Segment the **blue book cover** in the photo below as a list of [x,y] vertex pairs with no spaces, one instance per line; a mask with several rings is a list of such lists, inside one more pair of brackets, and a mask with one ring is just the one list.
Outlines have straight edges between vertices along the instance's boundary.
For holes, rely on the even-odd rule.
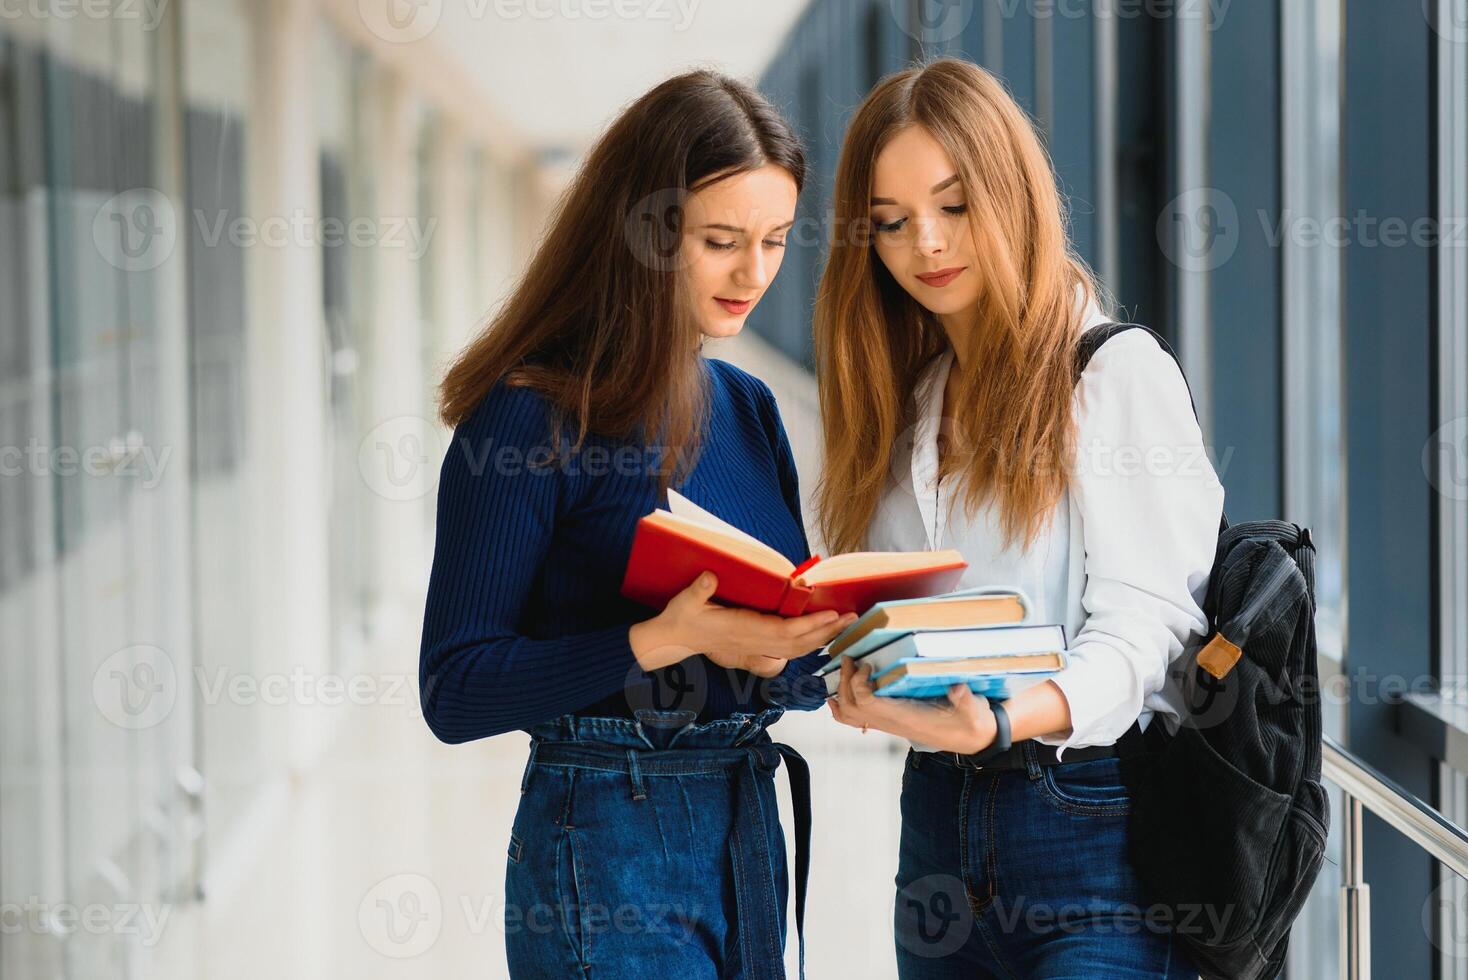
[[[1008,678],[1019,676],[1041,678],[1050,676],[1064,668],[1068,660],[1064,651],[1057,650],[1060,664],[1056,667],[1017,669],[999,672],[977,673],[955,664],[953,670],[919,674],[913,673],[905,674],[877,688],[875,694],[880,697],[917,698],[921,699],[946,697],[948,688],[955,683],[965,683],[977,695],[1002,700],[1008,697]],[[926,666],[933,666],[934,660],[902,660],[882,673],[890,675],[892,671],[913,662],[922,663]],[[880,673],[873,681],[880,684]]]
[[[894,697],[914,699],[929,699],[946,698],[950,685],[965,681],[964,677],[925,677],[907,676],[877,691],[879,697]],[[1005,700],[1009,697],[1008,686],[1004,676],[966,677],[970,690],[976,695],[996,700]]]
[[[968,680],[975,693],[985,693],[984,685],[1002,684],[1006,675],[1049,675],[1064,667],[1066,661],[1067,636],[1061,624],[909,632],[855,662],[871,668],[874,683],[897,667],[912,664],[924,664],[921,675],[917,672],[889,685],[900,693],[893,693],[887,688],[878,688],[881,696],[923,697],[940,696],[950,684]],[[1019,668],[999,672],[983,666],[983,661],[1031,654],[1057,654],[1059,666]],[[827,673],[823,678],[827,696],[833,695],[839,686],[840,670]],[[951,672],[928,675],[934,664],[953,664]],[[912,694],[907,691],[931,689],[937,693]],[[1003,694],[991,693],[992,698]]]

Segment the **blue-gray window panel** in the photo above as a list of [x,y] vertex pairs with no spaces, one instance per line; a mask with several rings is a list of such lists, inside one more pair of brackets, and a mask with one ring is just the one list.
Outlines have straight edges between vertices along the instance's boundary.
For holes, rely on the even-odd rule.
[[1049,137],[1049,149],[1058,177],[1060,190],[1068,202],[1071,238],[1079,254],[1094,267],[1097,260],[1095,218],[1097,191],[1095,184],[1094,26],[1088,2],[1068,9],[1088,11],[1085,17],[1052,16],[1053,57],[1054,125]]
[[[1237,215],[1236,228],[1219,225],[1223,234],[1236,236],[1231,256],[1213,269],[1210,295],[1211,327],[1212,443],[1220,463],[1230,511],[1240,518],[1274,518],[1282,515],[1282,248],[1270,240],[1281,219],[1281,71],[1279,37],[1279,0],[1259,0],[1251,4],[1235,4],[1211,26],[1211,121],[1208,150],[1210,182]],[[1222,206],[1220,220],[1226,223],[1230,212]],[[1220,239],[1213,247],[1227,249],[1231,245]]]
[[1163,75],[1170,17],[1131,16],[1115,18],[1117,57],[1116,151],[1118,271],[1111,287],[1125,316],[1173,336],[1167,304],[1168,289],[1173,269],[1157,243],[1156,220],[1167,200],[1165,195],[1169,136]]
[[1031,3],[1016,3],[1011,0],[1005,0],[1000,4],[1002,29],[1002,74],[1011,92],[1025,111],[1033,116],[1035,108],[1035,27]]
[[[1348,441],[1347,494],[1349,630],[1348,665],[1351,676],[1417,678],[1433,671],[1433,498],[1420,458],[1434,419],[1432,348],[1434,254],[1427,247],[1372,245],[1355,229],[1345,255],[1345,385]],[[1433,38],[1417,4],[1409,11],[1372,0],[1345,0],[1344,215],[1411,221],[1433,214]],[[1365,829],[1365,875],[1377,895],[1398,896],[1398,901],[1371,903],[1372,946],[1390,952],[1394,976],[1433,976],[1435,955],[1423,936],[1422,903],[1433,887],[1432,863],[1425,853],[1369,815]],[[1354,684],[1348,715],[1351,748],[1425,800],[1432,796],[1434,764],[1424,753],[1395,734],[1395,709],[1385,683]]]

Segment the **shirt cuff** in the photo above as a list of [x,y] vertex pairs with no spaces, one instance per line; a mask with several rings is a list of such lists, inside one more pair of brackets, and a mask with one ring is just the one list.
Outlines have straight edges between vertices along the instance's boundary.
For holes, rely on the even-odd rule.
[[1037,742],[1057,747],[1057,761],[1063,761],[1065,749],[1113,743],[1135,719],[1134,714],[1119,731],[1112,732],[1132,703],[1127,669],[1116,652],[1103,644],[1081,644],[1071,651],[1069,666],[1049,678],[1061,691],[1067,702],[1071,717],[1071,729],[1068,734],[1037,736]]

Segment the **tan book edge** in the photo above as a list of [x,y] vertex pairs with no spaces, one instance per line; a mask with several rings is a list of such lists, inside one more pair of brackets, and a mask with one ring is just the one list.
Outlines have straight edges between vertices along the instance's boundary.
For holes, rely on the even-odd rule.
[[1016,596],[977,596],[924,602],[890,607],[829,648],[828,653],[833,656],[838,655],[873,631],[879,629],[942,629],[985,626],[1021,622],[1025,614],[1024,605]]

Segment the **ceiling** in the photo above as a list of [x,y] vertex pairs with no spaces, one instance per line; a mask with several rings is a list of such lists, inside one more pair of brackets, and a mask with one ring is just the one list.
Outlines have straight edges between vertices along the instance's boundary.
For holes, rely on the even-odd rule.
[[506,123],[514,127],[532,147],[551,159],[577,157],[620,109],[663,78],[692,67],[713,67],[753,81],[761,74],[810,0],[442,0],[441,15],[432,35],[435,46],[457,61],[462,72],[479,83]]

